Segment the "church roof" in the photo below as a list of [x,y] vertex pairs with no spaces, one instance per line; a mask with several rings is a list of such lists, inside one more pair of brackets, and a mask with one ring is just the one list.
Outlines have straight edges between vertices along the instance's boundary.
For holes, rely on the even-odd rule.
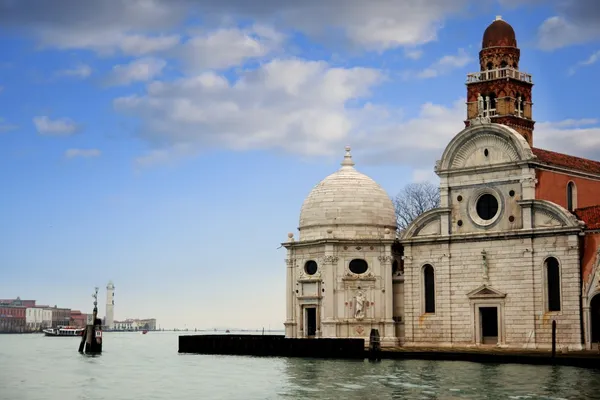
[[537,148],[532,148],[533,154],[537,157],[540,162],[551,165],[594,174],[600,174],[600,162],[583,158],[573,156]]
[[372,179],[356,170],[350,152],[350,147],[346,147],[346,154],[339,170],[324,179],[314,187],[302,205],[300,216],[300,229],[313,226],[357,225],[387,227],[394,230],[396,226],[395,208],[391,199],[384,189]]
[[581,220],[585,222],[587,229],[600,229],[600,205],[591,206],[582,208],[579,208],[574,211],[575,215]]

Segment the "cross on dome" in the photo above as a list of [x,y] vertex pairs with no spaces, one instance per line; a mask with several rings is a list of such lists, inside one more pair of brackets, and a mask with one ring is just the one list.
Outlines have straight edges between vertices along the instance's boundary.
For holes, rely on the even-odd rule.
[[344,167],[353,167],[355,164],[352,159],[351,151],[351,147],[350,146],[346,146],[345,149],[346,152],[343,160],[341,164],[343,168]]

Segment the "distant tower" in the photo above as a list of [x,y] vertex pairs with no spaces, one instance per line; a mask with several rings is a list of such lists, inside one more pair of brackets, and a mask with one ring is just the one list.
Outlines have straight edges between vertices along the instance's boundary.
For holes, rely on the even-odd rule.
[[105,325],[110,329],[114,329],[114,291],[115,287],[112,281],[109,282],[106,288],[107,289],[106,308]]
[[517,46],[516,36],[513,28],[499,16],[488,27],[483,34],[482,49],[479,54],[480,66],[480,72],[467,74],[467,117],[466,126],[470,126],[470,121],[476,118],[480,112],[478,103],[483,106],[482,117],[489,117],[492,122],[506,125],[514,129],[524,136],[529,144],[533,146],[533,131],[535,123],[532,119],[532,90],[533,84],[531,75],[519,70],[520,50]]

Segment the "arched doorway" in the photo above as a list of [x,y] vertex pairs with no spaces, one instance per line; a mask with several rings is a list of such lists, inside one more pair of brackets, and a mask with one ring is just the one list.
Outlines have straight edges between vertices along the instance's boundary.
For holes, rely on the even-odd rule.
[[598,344],[600,341],[600,294],[596,294],[592,299],[590,303],[591,330],[591,341],[593,346]]

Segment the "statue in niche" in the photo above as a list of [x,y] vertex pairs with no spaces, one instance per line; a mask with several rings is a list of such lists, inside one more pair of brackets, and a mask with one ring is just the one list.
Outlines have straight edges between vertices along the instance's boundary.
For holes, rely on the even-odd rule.
[[477,105],[478,117],[483,117],[484,115],[484,99],[480,93],[478,95],[477,101]]
[[363,292],[362,291],[358,291],[355,297],[355,317],[357,320],[361,320],[365,317],[364,308],[364,304],[366,300],[366,299]]
[[489,279],[488,270],[489,267],[488,266],[487,254],[485,250],[482,250],[481,255],[482,253],[482,257],[483,275],[483,279],[487,281]]

